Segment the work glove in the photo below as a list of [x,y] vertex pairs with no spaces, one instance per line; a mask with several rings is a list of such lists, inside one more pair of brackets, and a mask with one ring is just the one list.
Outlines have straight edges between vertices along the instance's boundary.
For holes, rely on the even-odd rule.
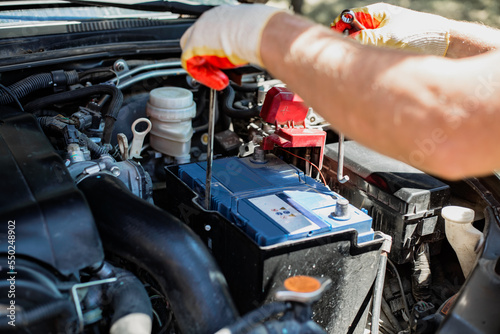
[[253,64],[263,67],[260,52],[261,35],[270,18],[282,10],[264,5],[223,5],[205,12],[184,34],[181,39],[181,46],[183,50],[181,61],[183,67],[194,79],[205,85],[218,90],[224,89],[229,83],[228,78],[220,69],[229,69],[248,64]]
[[441,16],[419,12],[383,3],[378,3],[365,7],[352,9],[350,13],[344,13],[349,17],[352,12],[356,19],[353,24],[349,24],[342,21],[342,14],[337,17],[331,25],[332,29],[343,33],[347,30],[351,37],[366,45],[380,46],[401,49],[421,53],[441,56],[445,56],[449,43],[449,20]]

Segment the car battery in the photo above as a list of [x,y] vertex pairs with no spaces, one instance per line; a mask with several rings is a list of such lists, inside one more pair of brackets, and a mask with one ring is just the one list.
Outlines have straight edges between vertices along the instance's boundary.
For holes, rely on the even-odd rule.
[[244,314],[263,304],[274,300],[274,291],[280,287],[286,278],[298,275],[306,275],[332,278],[332,285],[313,306],[313,319],[331,333],[362,333],[366,322],[373,285],[377,272],[383,240],[378,233],[371,230],[371,218],[355,207],[349,206],[349,217],[344,220],[336,220],[329,216],[335,211],[336,202],[343,198],[317,181],[307,176],[303,172],[268,153],[266,164],[253,163],[251,158],[228,158],[215,160],[212,167],[211,210],[204,209],[205,163],[198,163],[166,167],[166,188],[154,202],[181,218],[203,241],[211,251],[227,280],[231,294],[240,312]]
[[[312,178],[305,176],[303,172],[269,153],[265,163],[256,162],[250,157],[240,159],[235,157],[214,160],[212,170],[212,207],[238,226],[261,246],[266,246],[289,240],[299,239],[313,235],[333,231],[337,232],[352,228],[358,232],[358,243],[373,240],[372,220],[366,213],[349,204],[346,215],[335,215],[337,202],[341,196],[332,192],[326,187]],[[206,171],[206,163],[193,163],[179,166],[179,178],[203,198],[205,193]]]
[[412,261],[415,245],[426,242],[431,244],[445,237],[444,222],[440,214],[441,208],[449,203],[450,195],[450,187],[439,180],[411,166],[373,151],[354,141],[344,142],[344,174],[349,176],[349,182],[342,184],[337,183],[337,174],[338,144],[328,144],[325,148],[325,159],[323,172],[330,185],[332,185],[355,206],[366,209],[373,219],[373,228],[392,236],[393,240],[392,248],[389,256],[391,260],[400,264]]

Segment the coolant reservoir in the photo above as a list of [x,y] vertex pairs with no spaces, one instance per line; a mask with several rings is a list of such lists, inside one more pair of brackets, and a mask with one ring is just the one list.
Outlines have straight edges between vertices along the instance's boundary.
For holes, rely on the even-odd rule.
[[474,219],[474,211],[468,208],[457,206],[447,206],[442,209],[442,215],[445,220],[445,226],[446,236],[450,244],[456,253],[465,278],[467,278],[474,267],[476,258],[476,254],[475,249],[479,242],[483,236],[482,232],[473,227],[472,223]]
[[175,87],[163,87],[155,89],[150,92],[150,96],[146,111],[152,122],[152,129],[150,133],[150,144],[152,148],[162,153],[176,158],[179,163],[189,162],[190,157],[191,139],[193,132],[191,120],[196,115],[196,105],[193,100],[193,93],[186,89]]

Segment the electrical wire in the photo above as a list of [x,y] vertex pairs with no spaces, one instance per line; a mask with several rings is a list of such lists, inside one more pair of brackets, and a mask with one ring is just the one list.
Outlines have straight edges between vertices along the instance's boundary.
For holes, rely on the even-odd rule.
[[2,84],[0,84],[0,88],[4,90],[9,96],[11,96],[18,106],[21,111],[24,112],[24,109],[17,96],[7,87]]
[[313,166],[318,172],[322,179],[325,186],[327,186],[326,180],[325,179],[320,169],[314,164],[310,161],[304,158],[294,154],[289,151],[286,150],[280,147],[276,147],[287,153],[291,154],[291,155],[303,160],[306,162],[307,162]]
[[152,310],[152,311],[158,323],[160,328],[163,326],[160,318],[157,312],[153,309]]
[[396,276],[398,281],[399,287],[401,294],[401,296],[403,303],[405,311],[408,317],[409,320],[410,316],[410,312],[409,309],[405,295],[404,290],[400,276],[398,271],[396,267],[392,261],[388,259],[388,262],[393,272]]

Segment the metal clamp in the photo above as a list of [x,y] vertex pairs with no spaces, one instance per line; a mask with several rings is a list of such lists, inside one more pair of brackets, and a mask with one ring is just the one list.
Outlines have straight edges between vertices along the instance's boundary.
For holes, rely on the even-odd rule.
[[120,132],[117,136],[117,139],[119,147],[120,152],[124,161],[129,159],[129,149],[128,140],[125,134],[121,133]]
[[100,280],[83,283],[75,284],[71,287],[71,293],[73,301],[74,302],[78,318],[79,325],[79,332],[83,332],[84,326],[84,322],[83,315],[81,307],[81,302],[78,296],[77,290],[80,289],[98,285],[112,283],[118,280],[117,279],[116,277],[112,277],[114,278],[111,278]]

